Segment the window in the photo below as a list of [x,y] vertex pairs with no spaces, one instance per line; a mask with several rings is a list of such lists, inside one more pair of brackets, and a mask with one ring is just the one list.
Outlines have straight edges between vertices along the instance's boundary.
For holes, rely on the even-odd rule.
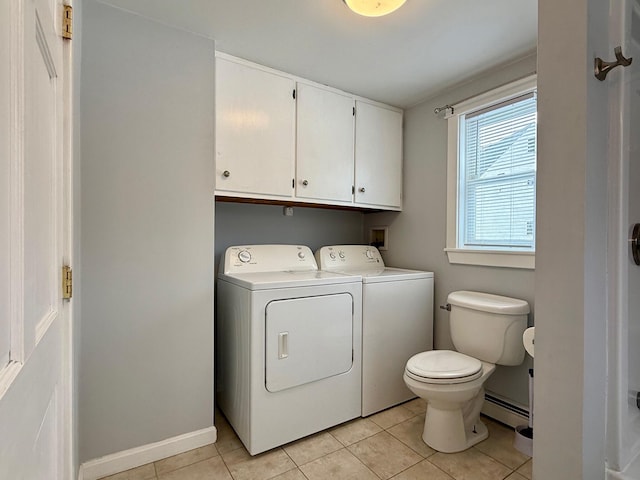
[[447,254],[451,263],[456,263],[533,269],[535,264],[535,223],[537,126],[536,77],[529,77],[456,105],[449,118],[447,233]]

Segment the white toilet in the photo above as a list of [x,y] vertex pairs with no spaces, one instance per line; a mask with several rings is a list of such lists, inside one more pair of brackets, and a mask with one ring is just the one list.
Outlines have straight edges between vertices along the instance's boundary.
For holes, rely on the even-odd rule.
[[484,400],[484,383],[493,372],[496,365],[514,366],[522,363],[525,352],[522,341],[522,335],[527,326],[527,316],[530,310],[526,301],[484,293],[465,291],[451,292],[447,300],[450,307],[450,325],[452,341],[457,351],[437,350],[420,353],[410,358],[405,367],[404,380],[408,388],[414,393],[427,401],[427,407],[423,437],[424,442],[437,451],[448,453],[463,451],[488,437],[487,427],[478,419]]

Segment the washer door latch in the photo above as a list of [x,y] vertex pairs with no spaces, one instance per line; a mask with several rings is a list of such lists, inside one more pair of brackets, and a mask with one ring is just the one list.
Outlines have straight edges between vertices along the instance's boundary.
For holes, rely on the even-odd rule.
[[636,265],[640,265],[640,223],[636,223],[632,229],[631,237],[629,240],[633,259]]

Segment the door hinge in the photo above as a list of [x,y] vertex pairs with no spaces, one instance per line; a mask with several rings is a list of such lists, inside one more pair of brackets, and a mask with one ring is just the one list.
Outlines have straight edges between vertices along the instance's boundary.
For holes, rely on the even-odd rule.
[[62,266],[62,299],[72,299],[72,286],[73,282],[72,277],[72,271],[71,267],[67,266]]
[[355,194],[355,186],[352,185],[352,195]]
[[295,178],[293,178],[292,181],[292,188],[296,189],[295,188]]
[[293,89],[293,91],[292,95],[293,99],[296,99],[296,89]]
[[353,106],[352,113],[353,111],[353,116],[355,116],[356,112],[355,106],[354,108]]
[[63,5],[62,28],[62,37],[66,39],[72,39],[73,29],[73,7],[69,5]]

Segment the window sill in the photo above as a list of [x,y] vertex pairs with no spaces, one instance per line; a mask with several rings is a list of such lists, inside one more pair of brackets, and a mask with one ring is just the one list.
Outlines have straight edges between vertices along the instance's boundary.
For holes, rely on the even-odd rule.
[[472,250],[452,248],[445,248],[450,264],[459,264],[474,265],[495,267],[512,268],[527,269],[531,270],[535,269],[535,252],[515,252],[503,251],[481,250]]

